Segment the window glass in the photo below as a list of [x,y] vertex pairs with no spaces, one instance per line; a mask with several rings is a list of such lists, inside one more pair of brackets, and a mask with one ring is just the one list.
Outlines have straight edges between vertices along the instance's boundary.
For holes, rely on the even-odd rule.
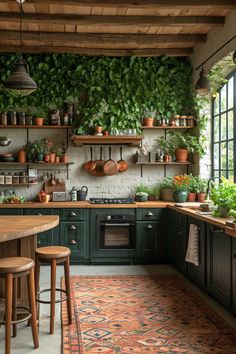
[[229,81],[228,82],[228,109],[232,108],[233,106],[233,102],[234,90],[233,85],[234,81],[234,77],[231,77]]
[[221,90],[221,99],[220,97],[221,101],[221,106],[220,104],[221,108],[221,112],[225,111],[226,109],[226,86],[225,84]]

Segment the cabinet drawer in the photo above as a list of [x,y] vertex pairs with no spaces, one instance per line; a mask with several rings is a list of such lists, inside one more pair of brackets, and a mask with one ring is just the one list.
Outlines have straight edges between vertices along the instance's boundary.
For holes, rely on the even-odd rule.
[[151,221],[154,220],[160,220],[162,211],[162,209],[150,208],[151,209],[147,208],[143,209],[138,209],[137,212],[137,220]]
[[23,215],[23,210],[21,209],[12,209],[8,208],[10,209],[6,208],[8,209],[0,209],[0,215]]
[[25,209],[25,215],[53,215],[54,213],[53,214],[53,209],[46,209],[42,208],[38,208],[36,209]]
[[85,211],[84,209],[80,209],[76,208],[78,209],[62,209],[61,212],[61,220],[71,221],[84,220],[85,218]]

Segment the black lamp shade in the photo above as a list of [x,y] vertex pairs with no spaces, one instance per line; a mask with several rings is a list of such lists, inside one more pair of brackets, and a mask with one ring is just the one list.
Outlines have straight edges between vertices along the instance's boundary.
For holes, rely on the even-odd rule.
[[204,96],[208,94],[210,89],[210,84],[208,79],[203,68],[202,69],[200,73],[199,79],[196,85],[196,90],[199,95]]
[[236,49],[233,54],[233,61],[235,65],[236,63]]
[[14,71],[8,80],[5,82],[4,87],[11,92],[16,94],[17,95],[25,96],[31,93],[37,89],[37,86],[33,79],[30,77],[27,71],[27,66],[24,60],[21,57],[15,64],[15,66]]

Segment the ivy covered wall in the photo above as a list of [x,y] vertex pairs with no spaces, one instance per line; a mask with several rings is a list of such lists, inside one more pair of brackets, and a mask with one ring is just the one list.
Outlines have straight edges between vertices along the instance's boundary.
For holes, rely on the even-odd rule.
[[31,106],[31,113],[38,115],[47,114],[48,108],[62,108],[65,101],[77,103],[78,115],[84,126],[89,126],[93,117],[102,112],[104,124],[108,129],[112,127],[121,128],[135,128],[139,127],[141,117],[146,110],[156,110],[161,116],[169,117],[175,114],[194,114],[194,107],[192,89],[192,68],[187,60],[179,58],[170,58],[166,57],[150,58],[123,57],[119,58],[78,56],[69,54],[60,54],[24,55],[30,70],[30,74],[38,85],[38,91],[24,98],[12,97],[3,89],[2,84],[9,76],[16,60],[16,54],[1,54],[0,59],[0,112],[18,108],[27,112]]

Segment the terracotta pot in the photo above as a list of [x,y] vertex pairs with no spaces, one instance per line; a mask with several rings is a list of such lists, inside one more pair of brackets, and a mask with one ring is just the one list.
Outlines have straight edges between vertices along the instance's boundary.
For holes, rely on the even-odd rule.
[[50,155],[49,154],[45,154],[44,157],[44,161],[48,163],[50,160]]
[[50,163],[55,163],[56,159],[56,154],[54,153],[50,153]]
[[171,162],[172,158],[171,155],[166,155],[168,154],[164,155],[163,160],[165,162]]
[[143,125],[148,127],[152,127],[153,126],[154,118],[150,117],[147,117],[143,118]]
[[18,159],[17,157],[18,161],[18,162],[23,163],[27,162],[26,161],[26,151],[22,149],[18,151]]
[[189,192],[187,200],[189,202],[195,202],[196,198],[196,193],[190,192]]
[[95,133],[98,133],[96,134],[100,133],[99,134],[102,133],[103,129],[103,127],[99,126],[95,126],[94,129]]
[[64,162],[64,163],[68,162],[68,155],[66,154],[62,155],[60,158],[60,162]]
[[34,120],[35,125],[40,126],[42,126],[44,122],[44,118],[39,117],[35,117]]
[[175,153],[176,161],[179,162],[186,162],[188,158],[188,151],[187,149],[183,149],[177,148],[175,149]]
[[199,202],[204,203],[205,201],[206,193],[197,193],[197,199]]
[[60,161],[60,156],[56,156],[55,161],[57,163],[61,162]]

